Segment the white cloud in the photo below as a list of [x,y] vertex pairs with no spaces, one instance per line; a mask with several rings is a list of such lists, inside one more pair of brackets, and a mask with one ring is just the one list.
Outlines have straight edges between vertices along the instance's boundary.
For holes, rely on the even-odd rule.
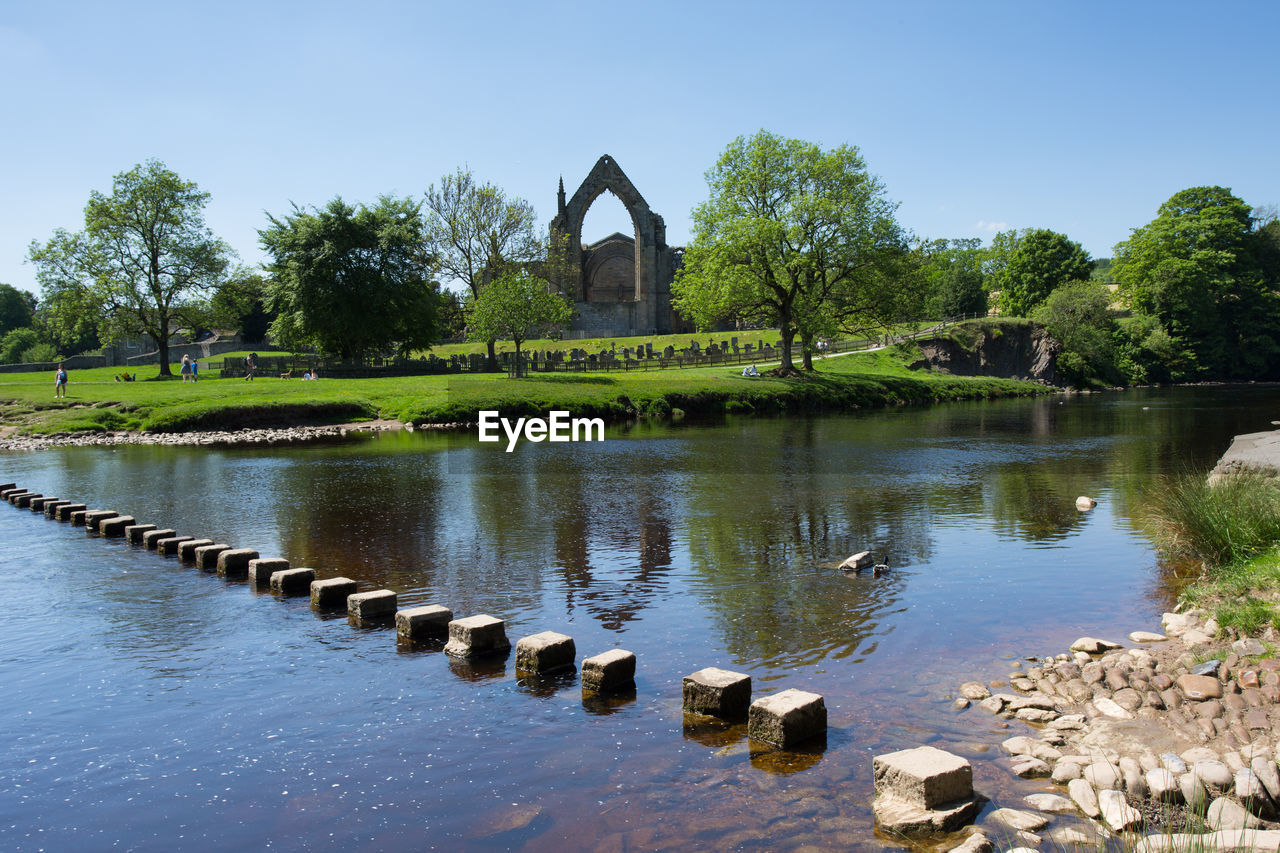
[[979,230],[983,230],[995,233],[1007,230],[1011,227],[1008,223],[1001,221],[990,222],[979,220],[974,227]]

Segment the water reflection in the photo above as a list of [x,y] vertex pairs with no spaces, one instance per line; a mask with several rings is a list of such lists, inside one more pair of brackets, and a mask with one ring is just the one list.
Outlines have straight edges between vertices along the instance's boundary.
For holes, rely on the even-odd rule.
[[[489,612],[507,621],[512,638],[548,629],[572,635],[583,657],[623,645],[639,656],[636,690],[606,698],[581,690],[575,673],[537,682],[516,678],[509,654],[469,662],[441,655],[443,641],[400,642],[385,625],[350,627],[346,616],[214,578],[134,546],[83,537],[28,513],[0,511],[0,591],[13,606],[0,635],[0,725],[12,732],[0,785],[16,795],[0,805],[2,824],[48,848],[83,846],[171,849],[176,824],[190,846],[253,846],[286,830],[304,846],[419,848],[422,837],[555,851],[597,845],[639,849],[734,845],[744,850],[856,844],[871,839],[869,755],[929,743],[973,757],[983,792],[1015,807],[1027,784],[1009,777],[985,746],[1009,736],[997,720],[950,708],[957,680],[1002,678],[1007,656],[1058,651],[1077,636],[1133,630],[1155,619],[1181,575],[1157,563],[1140,532],[1141,491],[1157,473],[1212,461],[1235,433],[1263,430],[1280,395],[1274,388],[1199,389],[941,406],[819,418],[729,419],[720,424],[641,425],[589,446],[522,445],[511,455],[463,436],[386,435],[338,446],[261,450],[132,447],[4,456],[5,480],[224,543],[398,592],[401,607],[441,603],[460,616]],[[827,742],[788,752],[757,748],[741,726],[681,714],[680,676],[709,665],[731,667],[773,687],[783,680],[824,695],[831,721]],[[864,548],[889,559],[886,576],[847,576],[826,566]],[[1074,511],[1080,493],[1100,499],[1093,513]],[[511,812],[536,790],[538,811]],[[144,814],[129,805],[141,800],[163,804]]]

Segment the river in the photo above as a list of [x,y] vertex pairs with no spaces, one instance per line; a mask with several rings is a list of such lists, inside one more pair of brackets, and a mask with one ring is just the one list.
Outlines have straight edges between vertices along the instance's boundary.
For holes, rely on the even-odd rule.
[[[1142,492],[1164,473],[1209,467],[1236,434],[1270,428],[1280,388],[1241,385],[955,404],[808,417],[614,427],[600,444],[478,444],[473,434],[383,434],[338,444],[281,449],[127,446],[0,454],[0,479],[239,547],[398,592],[400,605],[445,604],[458,616],[486,613],[505,619],[510,640],[549,629],[573,636],[580,659],[616,647],[638,655],[635,695],[585,700],[575,676],[517,681],[513,657],[471,666],[447,658],[437,645],[404,646],[387,626],[368,628],[156,555],[12,508],[0,509],[0,740],[0,841],[7,850],[428,850],[876,849],[894,842],[876,837],[870,811],[873,755],[928,743],[970,758],[978,790],[1000,807],[1044,785],[1012,778],[991,747],[1016,730],[980,710],[950,707],[959,682],[1005,678],[1016,657],[1061,652],[1079,635],[1121,638],[1133,629],[1157,629],[1173,584],[1140,527]],[[787,753],[748,742],[743,726],[712,725],[681,714],[680,677],[709,665],[751,674],[755,697],[791,686],[823,694],[830,715],[827,740]],[[846,576],[828,566],[864,548],[888,559],[888,575]],[[1074,509],[1078,494],[1099,500],[1092,513]]]

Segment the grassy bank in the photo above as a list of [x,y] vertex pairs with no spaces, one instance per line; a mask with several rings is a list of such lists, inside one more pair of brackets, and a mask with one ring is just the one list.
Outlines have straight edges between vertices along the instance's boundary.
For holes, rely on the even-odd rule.
[[1202,574],[1183,589],[1182,598],[1187,604],[1211,610],[1222,629],[1233,628],[1243,635],[1258,636],[1268,625],[1280,630],[1280,483],[1262,472],[1247,470],[1227,474],[1211,484],[1203,473],[1189,473],[1166,479],[1150,491],[1148,506],[1151,530],[1164,554],[1198,563]]
[[198,383],[154,379],[157,368],[149,368],[133,383],[116,382],[114,368],[72,372],[65,400],[54,400],[52,374],[0,374],[0,425],[21,433],[99,432],[125,430],[162,432],[353,421],[383,418],[420,424],[474,421],[480,409],[496,409],[507,415],[527,415],[557,409],[614,420],[640,415],[666,415],[679,408],[689,415],[825,411],[950,400],[989,398],[1044,392],[1043,386],[1013,380],[959,377],[910,371],[904,366],[916,355],[911,347],[833,358],[821,363],[815,375],[798,378],[742,378],[738,367],[718,367],[611,374],[548,374],[513,381],[502,374],[462,375],[306,381],[261,377],[252,382],[220,378],[208,370]]

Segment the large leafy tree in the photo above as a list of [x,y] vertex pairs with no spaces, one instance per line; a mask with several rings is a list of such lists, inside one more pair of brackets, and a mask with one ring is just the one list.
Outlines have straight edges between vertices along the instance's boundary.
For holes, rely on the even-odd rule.
[[511,340],[514,344],[518,376],[520,369],[521,346],[523,342],[550,329],[568,322],[573,317],[573,307],[563,296],[550,289],[548,283],[525,272],[517,271],[499,276],[489,281],[479,294],[469,300],[467,311],[469,338],[478,341]]
[[186,181],[155,159],[115,176],[111,194],[92,192],[84,213],[85,231],[71,233],[60,229],[45,243],[32,242],[29,254],[47,300],[95,312],[103,339],[123,334],[150,335],[159,349],[161,375],[170,375],[168,352],[170,335],[179,327],[193,328],[203,307],[200,298],[220,283],[233,252],[205,225],[203,211],[210,197],[193,182]]
[[1034,229],[1020,234],[1013,247],[1004,257],[1002,266],[993,277],[993,287],[1001,291],[1000,302],[1002,312],[1007,315],[1027,316],[1047,299],[1050,293],[1067,282],[1089,280],[1093,267],[1092,261],[1080,244],[1070,240],[1066,235],[1047,229]]
[[833,329],[864,325],[870,317],[898,312],[897,295],[885,268],[905,257],[905,239],[893,216],[897,206],[886,198],[882,184],[868,172],[858,148],[846,144],[825,152],[815,144],[763,132],[733,140],[707,174],[710,198],[693,210],[694,235],[672,289],[676,309],[704,328],[719,320],[732,319],[778,325],[782,339],[781,373],[793,373],[793,343],[798,334],[804,342]]
[[[500,276],[513,276],[517,269],[545,259],[547,249],[536,233],[536,216],[532,205],[520,198],[509,198],[500,188],[488,183],[480,184],[469,170],[459,169],[453,174],[442,176],[439,185],[430,185],[425,194],[427,240],[437,261],[442,277],[465,285],[473,298],[478,298],[486,285]],[[495,339],[488,339],[489,369],[496,369]]]
[[210,302],[210,323],[220,328],[226,327],[239,330],[245,341],[260,341],[265,337],[276,315],[266,309],[267,287],[265,279],[260,275],[241,268],[230,276],[229,280],[216,291]]
[[986,254],[978,238],[930,240],[920,245],[927,296],[924,315],[937,319],[987,313],[988,299],[983,264]]
[[1156,218],[1116,246],[1113,274],[1134,309],[1155,316],[1178,347],[1191,354],[1189,367],[1179,379],[1201,375],[1234,378],[1266,378],[1280,373],[1280,308],[1275,291],[1280,273],[1274,260],[1274,240],[1268,226],[1252,219],[1250,206],[1223,187],[1209,186],[1181,190],[1160,206]]
[[392,349],[402,355],[430,345],[437,340],[439,291],[430,276],[432,260],[425,241],[420,206],[409,200],[383,196],[373,207],[353,206],[336,197],[320,210],[297,207],[280,219],[269,215],[270,227],[259,231],[261,243],[273,261],[267,266],[272,278],[267,287],[266,309],[278,314],[271,324],[271,337],[295,350],[313,348],[349,361]]
[[32,326],[36,301],[33,295],[5,283],[0,283],[0,337],[15,329]]

